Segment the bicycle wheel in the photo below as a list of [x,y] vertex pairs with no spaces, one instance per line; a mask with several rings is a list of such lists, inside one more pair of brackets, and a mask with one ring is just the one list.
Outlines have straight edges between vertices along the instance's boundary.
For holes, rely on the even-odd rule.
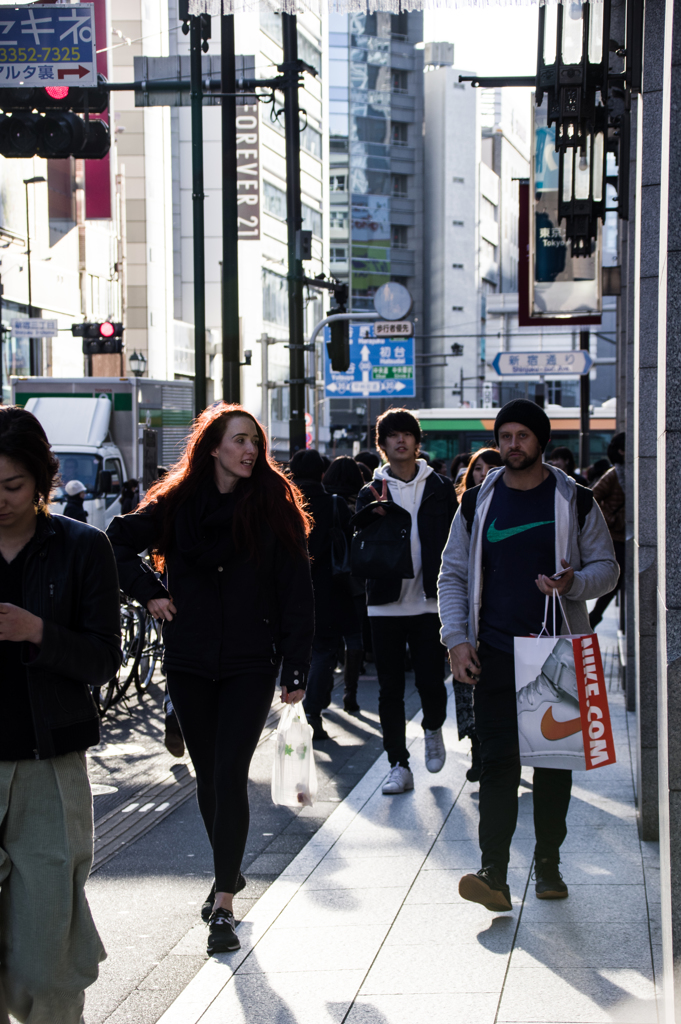
[[116,677],[113,677],[108,683],[103,686],[91,686],[90,689],[100,717],[103,717],[112,704],[116,685]]
[[137,672],[142,651],[145,622],[145,613],[142,608],[126,599],[122,601],[120,610],[122,663],[117,675],[110,681],[109,686],[113,685],[113,693],[108,706],[117,704],[124,696]]
[[135,675],[135,682],[138,693],[142,694],[146,690],[152,679],[157,664],[161,656],[163,644],[160,623],[149,614],[145,613],[145,626],[143,644],[138,669]]

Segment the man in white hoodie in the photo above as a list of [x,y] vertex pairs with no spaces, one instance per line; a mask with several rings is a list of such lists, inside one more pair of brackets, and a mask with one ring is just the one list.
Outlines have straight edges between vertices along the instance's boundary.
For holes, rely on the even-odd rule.
[[383,545],[404,564],[403,578],[395,578],[387,564],[385,575],[367,580],[367,599],[374,653],[379,681],[379,715],[391,770],[383,786],[383,794],[394,795],[414,788],[407,747],[404,698],[406,647],[408,643],[417,687],[422,702],[426,768],[433,773],[442,770],[446,756],[441,730],[446,716],[445,653],[439,634],[440,623],[437,608],[437,581],[442,555],[457,506],[451,481],[434,473],[424,460],[418,458],[421,433],[419,421],[406,409],[390,409],[377,419],[375,443],[388,463],[375,470],[372,484],[364,487],[358,496],[354,524],[360,533],[366,532],[365,543],[379,549]]

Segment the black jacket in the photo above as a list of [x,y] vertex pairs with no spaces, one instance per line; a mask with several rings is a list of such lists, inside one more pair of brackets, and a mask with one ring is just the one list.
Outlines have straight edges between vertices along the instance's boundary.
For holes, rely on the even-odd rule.
[[[22,660],[27,669],[29,692],[37,743],[37,757],[41,759],[55,756],[54,731],[69,730],[70,750],[78,750],[97,742],[99,737],[98,714],[89,686],[102,686],[117,672],[121,662],[120,642],[119,586],[111,545],[105,535],[97,529],[59,515],[40,516],[34,538],[29,544],[22,581],[24,607],[44,620],[43,642],[39,648],[27,643],[23,645]],[[59,753],[66,753],[61,742]]]
[[88,513],[84,510],[83,501],[80,497],[76,496],[67,498],[63,511],[64,516],[71,519],[86,523],[88,518]]
[[[426,598],[437,598],[437,583],[443,551],[447,542],[452,521],[457,508],[455,492],[451,481],[433,472],[426,479],[422,498],[417,515],[418,529],[421,546],[423,585]],[[400,580],[369,580],[367,582],[367,600],[370,605],[388,604],[399,600],[402,585]],[[366,485],[359,493],[356,504],[356,513],[351,523],[359,533],[370,524],[375,524],[377,516],[373,509],[378,505],[371,490],[371,485]],[[388,515],[403,519],[409,535],[411,530],[411,514],[396,503],[389,501],[382,503]]]
[[[315,615],[315,633],[320,636],[343,635],[359,632],[361,627],[356,615],[350,587],[350,576],[333,576],[331,555],[334,499],[324,488],[321,482],[295,478],[295,483],[302,491],[306,499],[308,508],[314,520],[314,526],[308,539],[308,548],[311,561],[311,572],[314,591]],[[350,512],[344,498],[336,496],[337,524],[345,534],[349,545],[352,535],[350,524]]]
[[179,509],[174,526],[174,541],[166,557],[167,589],[137,553],[153,549],[160,537],[163,512],[162,502],[147,506],[141,511],[114,518],[107,531],[113,547],[123,591],[145,606],[150,599],[171,596],[178,610],[172,621],[163,623],[166,669],[217,679],[236,672],[276,674],[282,665],[281,685],[289,689],[304,688],[309,668],[315,621],[309,562],[301,536],[301,553],[297,555],[283,547],[267,524],[262,525],[257,559],[237,550],[231,533],[235,494],[221,495],[211,480],[198,494]]

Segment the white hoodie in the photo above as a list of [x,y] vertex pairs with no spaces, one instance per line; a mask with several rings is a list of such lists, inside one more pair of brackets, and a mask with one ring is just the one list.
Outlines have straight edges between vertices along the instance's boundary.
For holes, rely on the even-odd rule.
[[391,475],[387,464],[376,469],[372,483],[376,490],[381,493],[383,481],[387,481],[390,498],[408,512],[411,517],[411,552],[414,574],[413,579],[403,579],[399,601],[393,603],[368,606],[368,615],[372,617],[383,616],[410,616],[428,613],[437,614],[437,602],[435,598],[427,599],[423,588],[421,547],[418,529],[417,515],[422,499],[426,479],[433,471],[424,460],[418,458],[416,462],[417,473],[411,481],[405,482]]

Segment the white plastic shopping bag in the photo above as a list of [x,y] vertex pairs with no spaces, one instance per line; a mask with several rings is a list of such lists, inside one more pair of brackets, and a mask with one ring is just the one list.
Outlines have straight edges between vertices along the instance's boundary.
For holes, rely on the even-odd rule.
[[273,803],[293,807],[310,806],[315,802],[317,794],[317,780],[312,741],[313,731],[306,719],[300,702],[294,705],[289,704],[284,708],[275,737],[275,746],[271,790]]
[[554,636],[542,635],[547,630],[548,600],[547,596],[544,626],[539,637],[514,637],[514,657],[520,758],[522,765],[579,770],[588,770],[616,762],[607,696],[597,635],[593,634],[574,636],[556,636],[555,595],[554,600]]

